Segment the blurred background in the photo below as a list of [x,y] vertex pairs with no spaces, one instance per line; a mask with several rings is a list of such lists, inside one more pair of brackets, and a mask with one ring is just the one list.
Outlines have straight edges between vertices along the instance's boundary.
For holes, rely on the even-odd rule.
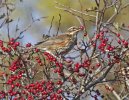
[[[57,1],[51,0],[5,0],[8,2],[13,5],[10,5],[11,8],[12,6],[13,11],[11,12],[9,17],[13,20],[13,21],[9,23],[10,32],[10,36],[13,37],[14,37],[18,36],[20,32],[27,28],[28,26],[32,26],[26,30],[22,35],[24,35],[23,39],[19,40],[20,41],[24,44],[30,42],[33,44],[34,44],[42,40],[42,35],[45,34],[52,36],[57,33],[58,30],[59,32],[59,34],[66,31],[69,27],[74,26],[80,26],[80,24],[85,24],[88,34],[92,34],[94,30],[95,26],[95,23],[92,21],[95,21],[95,17],[85,16],[80,13],[81,12],[76,13],[78,12],[74,12],[86,20],[84,22],[83,19],[78,20],[77,17],[76,17],[70,13],[66,12],[60,8],[63,6],[64,6],[68,8],[71,8],[77,11],[80,11],[83,13],[86,13],[94,15],[96,14],[93,12],[85,12],[88,10],[92,9],[96,7],[95,0],[55,0]],[[121,25],[124,23],[127,27],[128,25],[129,7],[127,7],[120,13],[116,19],[115,23],[116,27]],[[1,38],[3,38],[5,41],[7,38],[7,27],[5,24],[4,26],[0,28],[0,32]],[[107,21],[114,12],[114,7],[111,7],[110,9],[106,11],[104,19],[104,21]],[[3,15],[3,13],[6,13],[6,9],[1,7],[0,11],[0,15]],[[125,4],[129,1],[127,0],[122,0],[122,3]],[[16,33],[16,29],[17,25],[19,30]],[[110,4],[113,0],[108,0]],[[36,21],[33,23],[34,20],[36,20],[39,19],[41,20]],[[100,8],[100,10],[102,5],[103,8],[103,1]],[[0,23],[4,20],[2,19],[1,18]],[[52,26],[51,30],[49,30],[51,26],[52,24]],[[1,0],[1,2],[4,1],[4,0]],[[44,17],[46,18],[41,18]],[[84,23],[79,23],[82,22]],[[126,32],[125,35],[126,37]],[[59,27],[59,31],[58,29]]]

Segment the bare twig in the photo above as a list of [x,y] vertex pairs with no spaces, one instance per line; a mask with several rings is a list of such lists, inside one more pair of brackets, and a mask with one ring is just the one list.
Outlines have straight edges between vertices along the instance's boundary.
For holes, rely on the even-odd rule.
[[32,23],[27,26],[24,30],[19,33],[19,37],[18,35],[15,39],[16,42],[19,38],[20,39],[24,37],[25,36],[20,36],[25,32],[30,28],[31,28],[31,27],[33,24],[34,23],[41,20],[41,19],[48,18],[46,17],[40,17],[42,18],[34,19],[32,22]]
[[10,21],[9,14],[9,8],[7,4],[7,0],[5,0],[6,11],[7,17],[7,21],[6,19],[7,26],[8,38],[10,41],[10,34],[9,21]]
[[60,29],[61,21],[61,14],[59,14],[59,23],[56,35],[58,35],[59,29]]
[[55,6],[57,7],[55,8],[61,9],[65,11],[68,11],[76,13],[83,14],[83,15],[95,18],[97,16],[93,15],[92,15],[84,13],[81,11],[76,10],[72,8],[70,8],[61,4],[57,2],[54,2],[58,5],[62,7]]
[[48,35],[50,35],[50,33],[52,26],[54,18],[54,17],[53,15],[51,22],[50,29],[49,27]]

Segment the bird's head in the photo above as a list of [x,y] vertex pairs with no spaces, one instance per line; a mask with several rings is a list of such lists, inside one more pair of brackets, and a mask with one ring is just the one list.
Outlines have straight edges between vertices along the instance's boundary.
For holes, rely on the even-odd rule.
[[73,35],[79,33],[77,32],[84,30],[80,27],[73,26],[71,27],[67,30],[67,34]]

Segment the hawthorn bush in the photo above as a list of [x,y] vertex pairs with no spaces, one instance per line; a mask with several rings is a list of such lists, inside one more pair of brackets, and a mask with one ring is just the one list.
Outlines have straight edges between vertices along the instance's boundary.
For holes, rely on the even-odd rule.
[[[81,41],[77,41],[77,44],[73,50],[71,51],[80,56],[73,57],[71,52],[71,57],[63,57],[59,55],[54,56],[47,51],[44,51],[28,43],[24,46],[17,40],[22,39],[21,36],[26,30],[21,33],[18,37],[14,38],[10,38],[10,34],[8,33],[8,41],[0,40],[0,82],[0,99],[17,100],[65,100],[63,99],[70,100],[87,100],[90,95],[94,100],[98,100],[101,98],[105,99],[107,95],[114,95],[114,100],[120,100],[128,98],[129,78],[129,73],[128,68],[129,70],[128,51],[129,47],[128,44],[129,42],[127,37],[127,39],[122,36],[121,30],[126,32],[129,31],[128,26],[124,25],[118,27],[121,31],[114,31],[115,25],[114,27],[113,22],[120,12],[122,10],[128,6],[129,4],[123,5],[121,4],[121,0],[113,0],[111,4],[107,4],[108,1],[105,1],[102,9],[98,8],[101,4],[99,0],[95,0],[96,6],[95,8],[89,10],[89,12],[92,11],[96,13],[95,21],[93,21],[93,25],[95,26],[95,30],[92,36],[86,31],[87,29],[86,25],[82,23],[85,23],[85,16],[90,16],[90,14],[83,13],[82,11],[75,10],[71,8],[69,9],[64,5],[57,3],[59,9],[62,9],[75,16],[82,20],[83,20],[80,26],[80,27],[84,29],[83,33],[83,37]],[[1,15],[1,20],[5,19],[7,26],[11,23],[10,18],[9,20],[10,7],[6,0],[2,2],[3,7],[8,11],[3,17]],[[116,7],[113,15],[106,21],[104,21],[104,14],[106,10],[112,7]],[[120,90],[117,88],[119,86]]]

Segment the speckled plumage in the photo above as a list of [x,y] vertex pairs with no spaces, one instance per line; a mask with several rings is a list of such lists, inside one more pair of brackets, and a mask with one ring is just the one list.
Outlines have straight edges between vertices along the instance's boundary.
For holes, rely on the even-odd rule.
[[74,27],[70,27],[67,31],[68,32],[63,33],[63,34],[48,38],[46,41],[40,42],[40,44],[36,44],[36,46],[37,48],[51,52],[53,54],[57,53],[60,54],[67,54],[67,52],[68,52],[72,49],[76,42],[77,38],[77,34],[80,30],[81,32],[81,29],[77,27],[73,26]]

